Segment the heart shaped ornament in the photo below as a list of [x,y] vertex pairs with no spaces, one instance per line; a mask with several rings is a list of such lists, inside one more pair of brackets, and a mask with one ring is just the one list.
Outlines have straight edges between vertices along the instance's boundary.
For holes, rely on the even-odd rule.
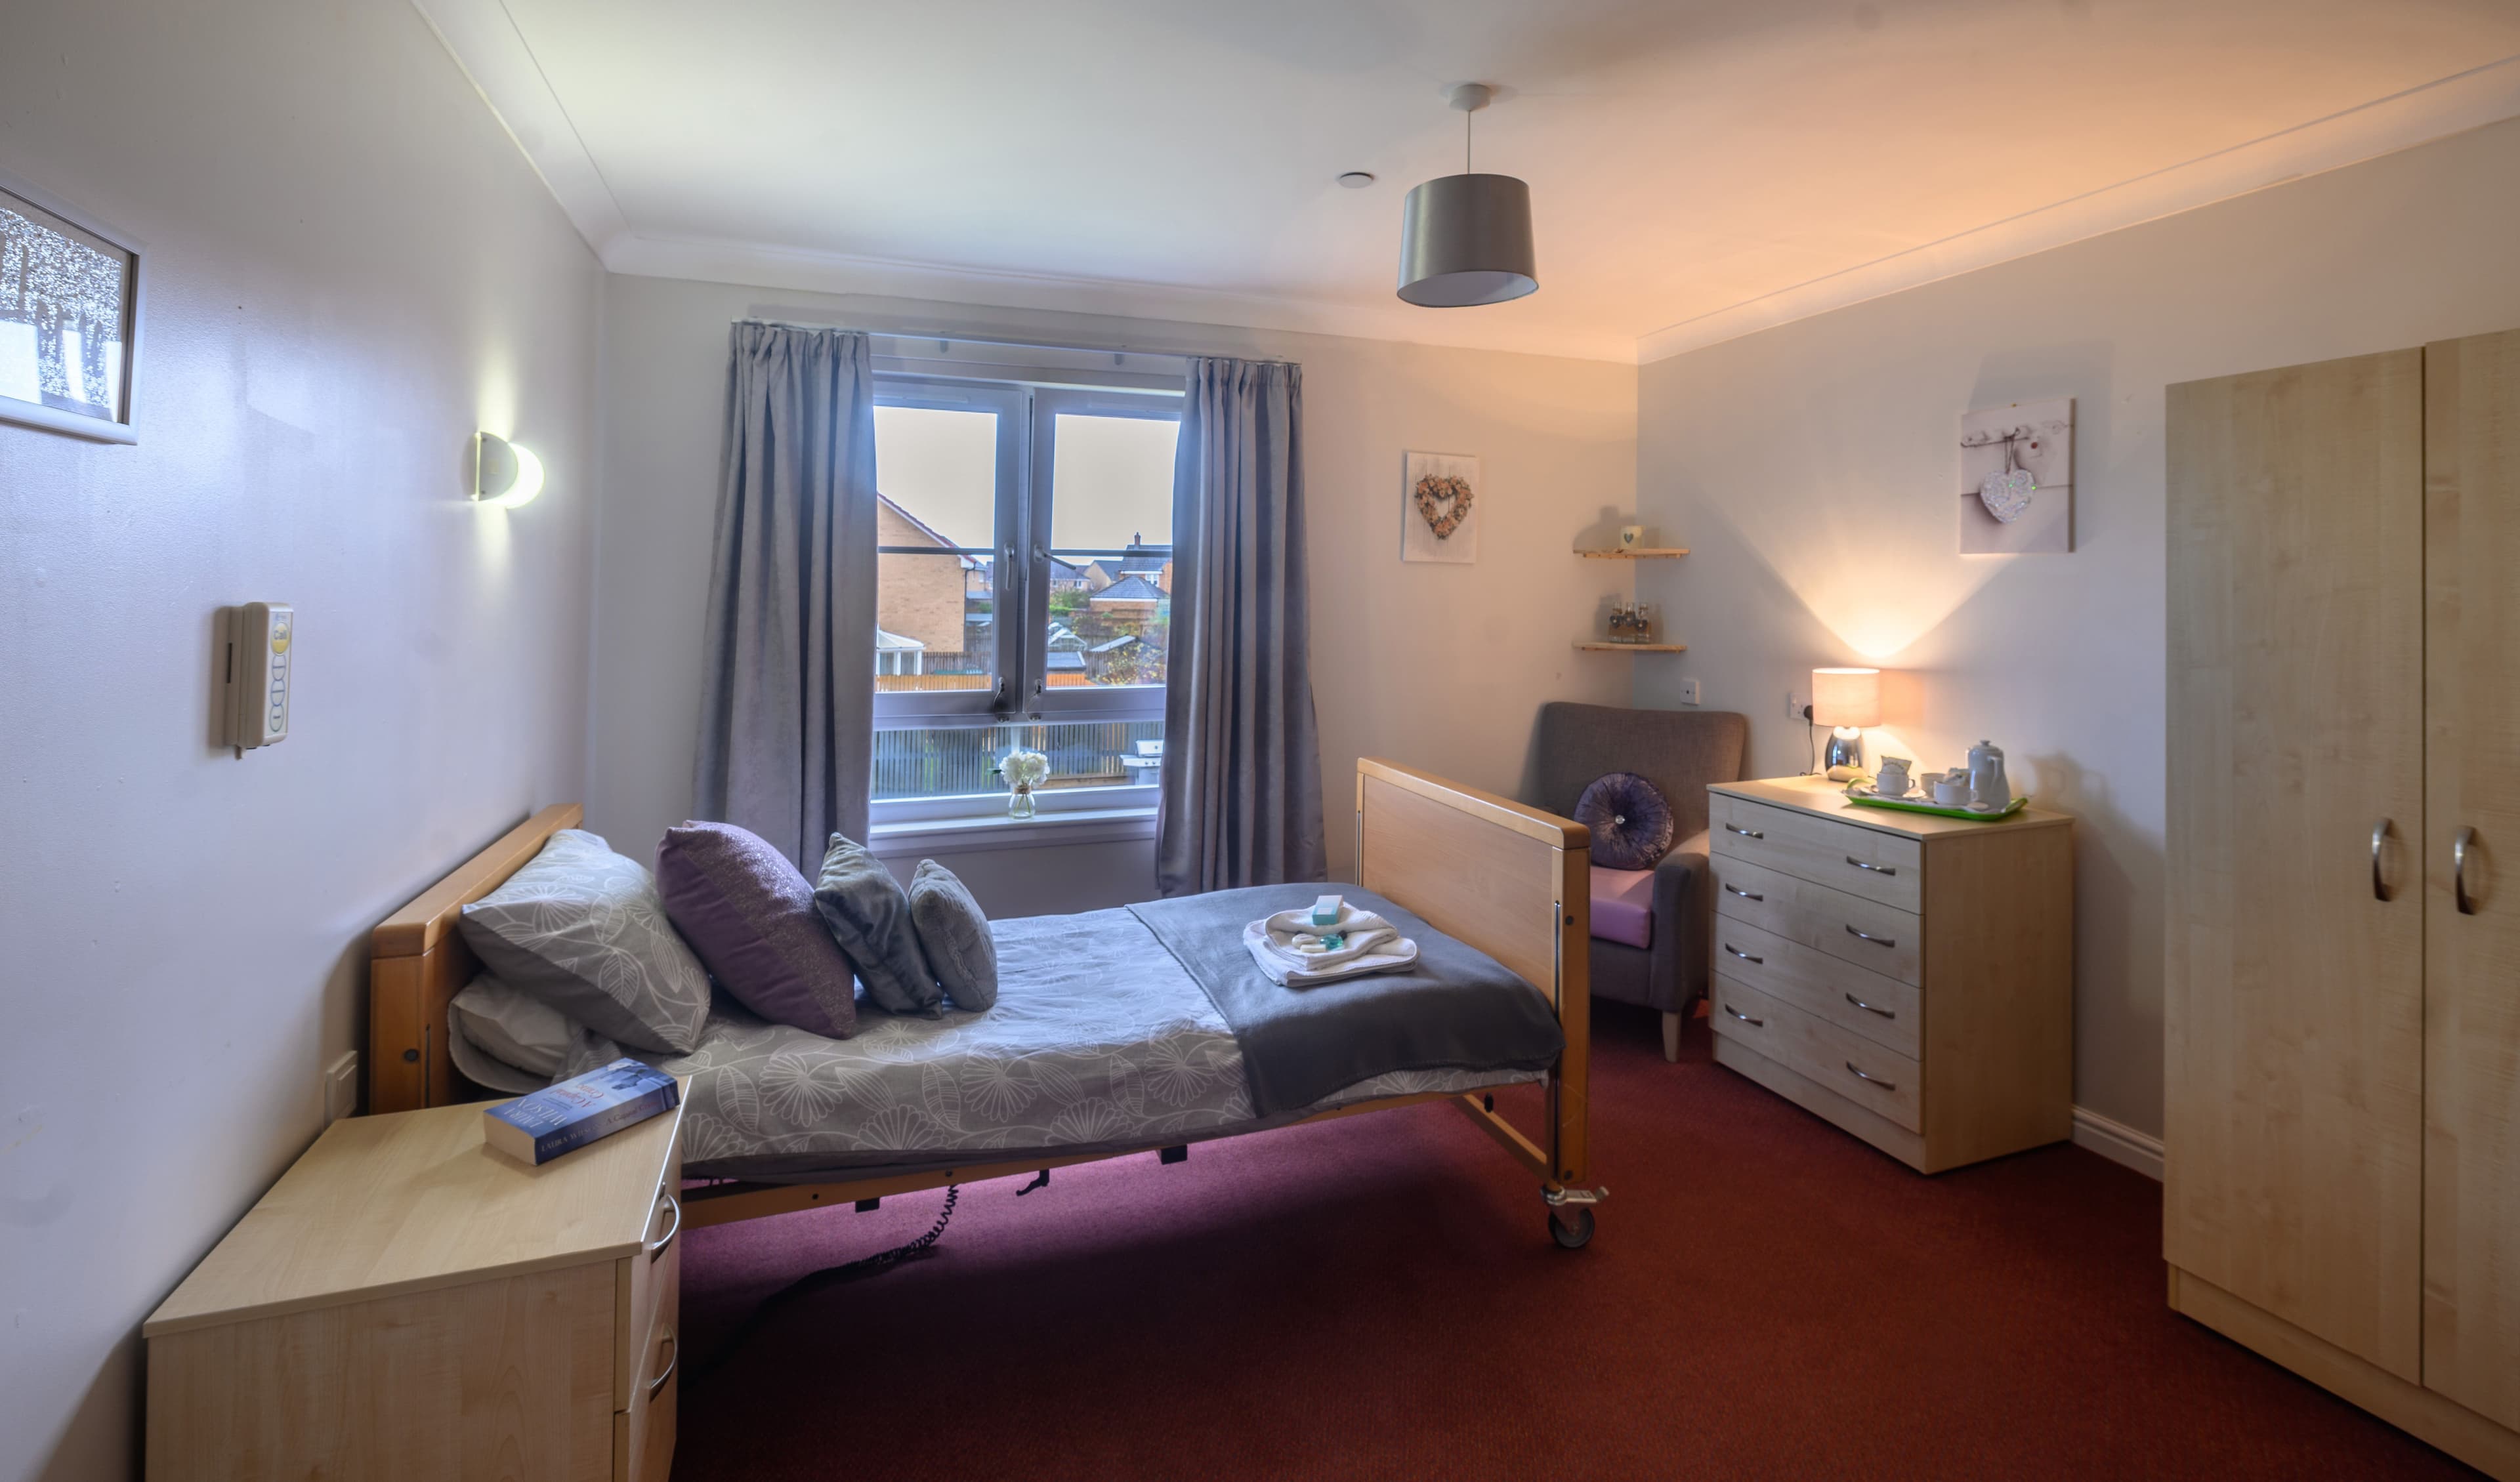
[[1439,540],[1448,539],[1467,516],[1474,502],[1474,495],[1468,481],[1455,475],[1430,474],[1419,477],[1413,491],[1414,503],[1418,514]]
[[1986,478],[1978,494],[1987,512],[2000,522],[2010,523],[2027,512],[2038,487],[2034,474],[2026,469],[2014,469]]

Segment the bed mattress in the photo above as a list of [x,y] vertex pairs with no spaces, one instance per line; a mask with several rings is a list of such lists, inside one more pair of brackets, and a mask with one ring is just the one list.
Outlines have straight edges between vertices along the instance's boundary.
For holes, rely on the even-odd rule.
[[[990,1161],[1188,1143],[1282,1124],[1346,1104],[1394,1095],[1468,1091],[1542,1078],[1541,1071],[1446,1069],[1394,1072],[1352,1084],[1299,1109],[1265,1118],[1256,1114],[1237,1038],[1201,987],[1133,914],[1119,908],[1070,916],[1011,919],[993,923],[1001,973],[1000,1000],[986,1012],[948,1011],[933,1019],[861,1011],[859,1034],[843,1041],[758,1019],[720,994],[696,1051],[681,1056],[640,1056],[690,1080],[683,1119],[687,1177],[780,1181],[869,1169],[946,1166],[984,1153]],[[623,1053],[608,1041],[582,1033],[562,1074],[592,1068]]]

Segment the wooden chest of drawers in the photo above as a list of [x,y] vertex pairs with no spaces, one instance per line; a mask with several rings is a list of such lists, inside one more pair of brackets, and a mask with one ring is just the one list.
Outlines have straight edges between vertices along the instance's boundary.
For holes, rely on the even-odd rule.
[[480,1482],[517,1478],[570,1482],[664,1482],[674,1455],[679,1275],[679,1107],[536,1168],[514,1161],[482,1145],[480,1102],[336,1122],[148,1321],[147,1473],[152,1482],[338,1477],[372,1482]]
[[2069,1138],[2072,1089],[2072,821],[2035,809],[1992,825],[1852,806],[1827,780],[1799,778],[1719,785],[1710,788],[1710,859],[1714,887],[1712,1019],[1716,1059],[1920,1170],[1929,1173]]

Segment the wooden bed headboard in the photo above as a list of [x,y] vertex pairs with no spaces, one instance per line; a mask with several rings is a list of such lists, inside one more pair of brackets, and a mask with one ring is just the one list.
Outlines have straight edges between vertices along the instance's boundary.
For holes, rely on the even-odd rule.
[[461,1099],[467,1083],[457,1074],[445,1040],[449,1003],[480,969],[459,929],[462,906],[481,899],[533,858],[556,831],[577,826],[584,816],[581,804],[562,804],[544,808],[452,872],[377,927],[372,938],[367,1108],[371,1111],[396,1111],[444,1104]]

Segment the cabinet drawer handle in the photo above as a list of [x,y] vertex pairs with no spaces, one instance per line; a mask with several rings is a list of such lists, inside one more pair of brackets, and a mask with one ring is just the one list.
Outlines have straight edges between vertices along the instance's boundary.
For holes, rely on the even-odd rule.
[[1847,1002],[1857,1008],[1888,1019],[1896,1019],[1895,1011],[1881,1009],[1861,1000],[1850,993],[1844,995]]
[[1740,898],[1752,901],[1764,901],[1764,895],[1743,890],[1728,882],[1723,882],[1723,889]]
[[1846,931],[1857,938],[1890,949],[1895,949],[1896,945],[1895,939],[1873,935],[1861,930],[1850,923],[1845,926]]
[[1727,822],[1723,826],[1728,831],[1745,837],[1753,839],[1764,839],[1765,835],[1763,831],[1740,828]]
[[646,1248],[652,1264],[662,1256],[678,1235],[683,1213],[679,1201],[672,1193],[660,1191],[660,1195],[671,1208],[672,1219],[664,1235]]
[[668,1362],[663,1370],[648,1386],[648,1397],[652,1402],[673,1376],[679,1362],[679,1352],[677,1336],[669,1329],[665,1335],[669,1355]]
[[1895,1092],[1897,1088],[1896,1084],[1870,1076],[1849,1061],[1845,1061],[1845,1067],[1860,1079],[1877,1086],[1886,1091]]
[[1743,961],[1757,965],[1764,965],[1764,958],[1748,954],[1727,942],[1722,945],[1724,951]]
[[1754,1027],[1764,1027],[1764,1019],[1751,1017],[1742,1013],[1727,1003],[1723,1005],[1724,1010],[1730,1015]]
[[1895,876],[1898,873],[1896,868],[1876,865],[1862,861],[1852,856],[1845,856],[1845,863],[1860,870]]
[[2454,903],[2458,914],[2474,915],[2476,911],[2466,889],[2466,874],[2468,855],[2477,831],[2471,827],[2460,827],[2454,835],[2452,851]]

